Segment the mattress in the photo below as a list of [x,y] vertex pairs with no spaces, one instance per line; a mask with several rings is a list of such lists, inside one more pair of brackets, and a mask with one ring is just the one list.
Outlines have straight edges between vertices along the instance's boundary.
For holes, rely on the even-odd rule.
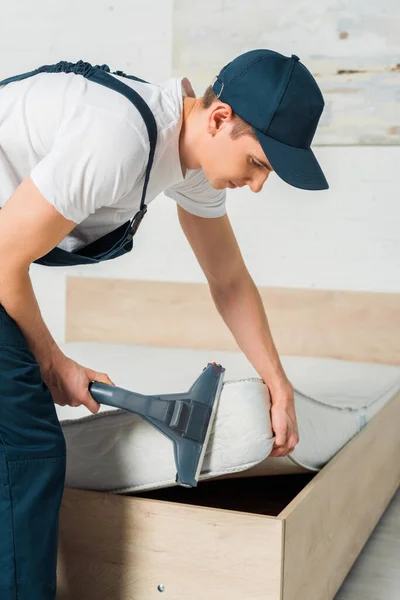
[[[330,359],[287,356],[280,357],[284,368],[295,390],[295,402],[300,440],[293,453],[286,457],[275,458],[269,457],[274,441],[269,412],[270,400],[267,388],[245,356],[239,352],[176,349],[90,342],[75,342],[60,345],[63,352],[81,364],[97,371],[107,373],[117,386],[145,394],[161,394],[187,391],[208,363],[214,361],[223,365],[226,369],[219,406],[204,460],[200,481],[215,478],[258,476],[319,471],[400,390],[400,367]],[[136,415],[102,405],[95,416],[83,406],[73,408],[56,406],[67,444],[66,487],[119,493],[138,492],[176,485],[175,480],[176,473],[172,441]]]

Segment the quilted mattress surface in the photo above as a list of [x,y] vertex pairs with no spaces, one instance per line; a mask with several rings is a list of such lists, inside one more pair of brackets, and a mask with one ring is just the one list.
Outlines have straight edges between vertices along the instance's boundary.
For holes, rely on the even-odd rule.
[[[244,355],[236,352],[176,349],[90,342],[74,342],[61,345],[63,352],[84,366],[107,373],[117,386],[145,394],[161,394],[187,391],[208,363],[214,361],[223,365],[226,369],[220,402],[208,445],[200,480],[222,477],[265,475],[318,471],[400,390],[400,367],[329,359],[282,356],[282,363],[295,391],[295,401],[300,437],[300,442],[289,457],[269,458],[274,440],[269,413],[270,400],[267,388]],[[56,406],[67,444],[67,487],[122,493],[142,491],[175,485],[176,473],[172,442],[137,415],[102,405],[97,415],[92,415],[83,405],[77,408]]]

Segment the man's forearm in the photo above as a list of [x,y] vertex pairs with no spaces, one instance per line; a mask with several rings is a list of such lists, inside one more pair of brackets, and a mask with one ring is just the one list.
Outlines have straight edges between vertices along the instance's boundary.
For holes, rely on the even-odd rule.
[[266,315],[259,292],[250,275],[246,272],[240,280],[226,288],[209,287],[217,309],[219,313],[235,338],[239,346],[267,385],[275,385],[287,379],[280,361],[271,333]]
[[42,317],[32,285],[27,267],[15,269],[8,268],[4,266],[0,266],[0,302],[3,306],[11,318],[17,323],[36,359],[44,371],[49,370],[58,356],[62,355],[62,352],[51,335]]

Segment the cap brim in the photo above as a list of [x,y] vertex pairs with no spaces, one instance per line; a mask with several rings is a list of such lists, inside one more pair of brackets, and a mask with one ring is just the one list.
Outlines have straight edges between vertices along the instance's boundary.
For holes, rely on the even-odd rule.
[[309,190],[321,190],[328,189],[329,185],[315,156],[310,148],[306,149],[289,146],[270,137],[255,129],[255,132],[265,154],[272,167],[279,177],[287,183],[297,188]]

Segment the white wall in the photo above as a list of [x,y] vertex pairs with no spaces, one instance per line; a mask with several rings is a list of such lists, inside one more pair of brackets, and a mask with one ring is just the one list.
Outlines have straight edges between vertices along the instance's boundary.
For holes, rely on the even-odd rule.
[[173,40],[173,67],[175,75],[190,70],[196,91],[201,94],[213,76],[218,74],[220,67],[242,52],[259,47],[271,48],[286,55],[297,54],[317,79],[325,97],[326,107],[314,141],[323,144],[400,144],[400,34],[400,1],[387,0],[377,3],[360,0],[267,0],[245,2],[241,0],[211,0],[193,3],[186,0],[175,0]]
[[[328,289],[400,292],[400,196],[397,181],[400,150],[393,137],[387,146],[378,138],[380,145],[345,145],[350,140],[341,138],[331,119],[332,146],[318,145],[314,147],[332,188],[326,192],[306,192],[289,187],[273,174],[261,194],[253,194],[246,190],[228,190],[228,211],[249,269],[258,285]],[[3,0],[0,9],[0,56],[7,58],[0,65],[0,78],[60,60],[87,60],[95,64],[107,63],[113,71],[119,69],[158,82],[174,74],[181,61],[186,67],[179,73],[192,77],[197,93],[202,91],[198,57],[182,33],[182,23],[190,19],[192,3],[168,0],[151,0],[146,4],[137,0],[91,3],[38,1],[33,5],[26,0]],[[243,4],[242,0],[219,1],[203,0],[201,12],[192,13],[191,31],[197,32],[198,39],[207,34],[207,44],[215,57],[220,50],[222,67],[229,49],[220,45],[223,29],[210,30],[210,13],[218,23],[229,22],[230,57],[253,47],[271,47],[282,52],[298,54],[307,65],[318,55],[327,57],[324,63],[351,69],[363,53],[367,53],[371,39],[380,39],[385,69],[400,62],[400,51],[397,37],[399,14],[392,0],[383,0],[375,10],[375,20],[357,20],[357,11],[362,14],[364,4],[354,0],[347,2],[321,0],[318,4],[318,35],[311,39],[309,16],[311,1],[295,0],[280,5],[280,40],[288,30],[288,38],[283,45],[275,34],[276,20],[266,20],[260,45],[259,6],[275,8],[276,0],[247,0],[245,21],[237,21],[235,30],[226,16]],[[152,203],[145,221],[135,239],[136,248],[130,255],[97,266],[53,269],[33,265],[31,271],[33,284],[45,319],[58,344],[64,340],[65,280],[66,275],[198,282],[204,278],[178,225],[174,202],[162,195]],[[352,22],[358,33],[347,54],[341,56],[336,39],[346,22],[351,35]],[[393,97],[400,104],[400,84],[394,80],[395,91],[385,109],[394,128]],[[363,33],[360,29],[363,21],[370,30]]]

